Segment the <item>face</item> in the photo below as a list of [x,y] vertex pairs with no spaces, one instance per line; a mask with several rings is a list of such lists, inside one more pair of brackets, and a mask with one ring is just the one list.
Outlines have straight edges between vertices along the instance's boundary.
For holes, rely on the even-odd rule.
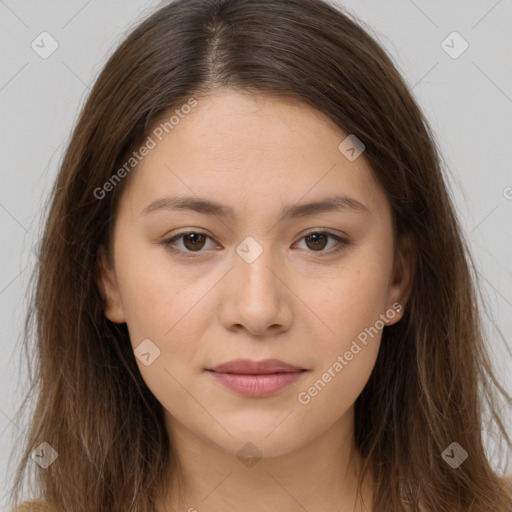
[[[126,322],[142,377],[162,405],[170,428],[175,424],[207,442],[235,455],[249,440],[266,456],[285,454],[313,441],[353,411],[353,404],[367,382],[377,357],[383,327],[400,321],[410,289],[412,261],[410,247],[402,238],[395,256],[392,216],[387,197],[374,181],[363,154],[354,159],[347,136],[331,120],[303,103],[221,90],[203,99],[170,130],[153,131],[154,146],[131,174],[128,186],[121,195],[113,237],[113,268],[108,265],[104,251],[100,250],[98,286],[106,302],[105,314],[112,322]],[[303,371],[283,375],[237,375],[209,371],[215,367],[238,358],[256,361],[276,358]],[[190,209],[185,200],[179,208],[165,198],[203,200]],[[336,206],[303,206],[330,201],[337,195]],[[215,202],[219,208],[203,208],[207,202]]]

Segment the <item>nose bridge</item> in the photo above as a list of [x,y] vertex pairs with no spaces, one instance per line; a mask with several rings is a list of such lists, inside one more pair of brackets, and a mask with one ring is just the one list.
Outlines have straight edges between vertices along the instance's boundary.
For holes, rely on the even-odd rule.
[[276,278],[272,270],[276,265],[273,256],[273,252],[269,243],[265,243],[261,237],[258,241],[255,237],[248,236],[236,247],[235,271],[237,280],[243,288],[244,292],[241,298],[249,296],[257,299],[260,293],[265,293],[269,302],[274,292],[276,283]]
[[280,266],[273,256],[273,252],[269,243],[265,243],[261,238],[259,242],[255,237],[248,236],[237,247],[230,279],[231,283],[223,307],[223,322],[227,328],[241,325],[254,334],[261,334],[270,326],[277,324],[282,327],[292,319],[282,300],[282,284],[275,274]]

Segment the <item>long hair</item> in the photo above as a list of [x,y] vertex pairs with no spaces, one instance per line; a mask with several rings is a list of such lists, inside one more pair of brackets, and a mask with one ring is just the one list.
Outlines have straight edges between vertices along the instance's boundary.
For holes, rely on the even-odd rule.
[[[35,284],[25,324],[24,346],[30,365],[30,383],[19,413],[26,409],[28,399],[34,396],[35,404],[28,431],[20,442],[19,465],[13,479],[13,505],[20,504],[24,479],[33,475],[32,492],[52,510],[80,512],[150,512],[178,459],[166,432],[162,407],[141,378],[125,324],[114,324],[105,317],[103,301],[95,282],[98,247],[109,247],[120,194],[137,168],[125,165],[150,134],[159,119],[219,88],[298,99],[330,117],[345,133],[353,134],[365,144],[364,157],[391,203],[396,234],[411,236],[417,252],[413,288],[401,322],[384,328],[379,354],[369,381],[355,403],[355,441],[365,460],[361,477],[371,468],[375,479],[373,505],[374,511],[438,511],[511,512],[512,490],[487,459],[482,420],[486,411],[510,449],[512,444],[499,413],[498,389],[508,402],[510,398],[493,373],[482,330],[477,275],[444,179],[442,159],[429,125],[391,59],[364,27],[340,8],[320,0],[178,0],[165,5],[133,29],[108,60],[83,107],[65,153],[48,203],[38,263],[33,273]],[[46,470],[34,463],[32,453],[46,442],[59,456]],[[469,455],[455,470],[442,454],[455,442]]]

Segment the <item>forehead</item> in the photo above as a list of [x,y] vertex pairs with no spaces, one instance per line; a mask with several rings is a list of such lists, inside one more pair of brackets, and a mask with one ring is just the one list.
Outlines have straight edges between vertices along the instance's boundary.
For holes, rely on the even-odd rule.
[[169,196],[181,195],[209,197],[233,205],[263,207],[273,204],[285,204],[337,194],[349,196],[376,209],[385,207],[386,199],[377,186],[363,154],[354,160],[348,160],[339,148],[348,136],[327,116],[306,104],[293,98],[279,98],[268,96],[243,94],[230,90],[222,90],[205,97],[197,98],[197,105],[186,114],[175,115],[172,124],[168,120],[181,109],[178,105],[153,126],[150,136],[154,146],[133,171],[127,196],[138,214],[150,202]]

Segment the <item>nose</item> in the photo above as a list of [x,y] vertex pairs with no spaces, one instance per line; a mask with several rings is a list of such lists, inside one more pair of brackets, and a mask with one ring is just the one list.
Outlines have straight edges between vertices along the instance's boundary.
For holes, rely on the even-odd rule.
[[288,329],[292,320],[292,311],[290,302],[292,293],[286,285],[286,279],[284,267],[277,262],[270,249],[263,249],[255,259],[245,257],[243,251],[234,255],[233,263],[234,267],[227,277],[222,300],[220,318],[225,328],[229,330],[241,330],[246,329],[251,335],[256,336],[274,335]]

